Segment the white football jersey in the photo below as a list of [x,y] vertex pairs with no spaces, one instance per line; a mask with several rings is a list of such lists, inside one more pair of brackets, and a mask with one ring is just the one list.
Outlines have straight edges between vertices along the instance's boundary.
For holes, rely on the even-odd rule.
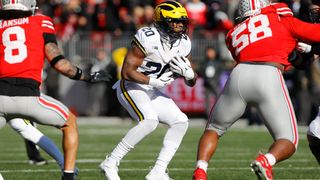
[[191,51],[191,42],[188,36],[185,35],[180,39],[173,43],[171,48],[169,44],[165,44],[161,42],[160,34],[155,27],[144,27],[139,29],[135,35],[133,41],[140,49],[146,56],[144,59],[142,65],[136,70],[150,77],[156,78],[158,77],[169,69],[169,64],[170,60],[177,56],[183,56],[185,57],[189,55]]

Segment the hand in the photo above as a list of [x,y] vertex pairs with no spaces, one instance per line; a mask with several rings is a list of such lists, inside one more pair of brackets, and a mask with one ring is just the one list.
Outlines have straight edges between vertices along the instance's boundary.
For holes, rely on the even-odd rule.
[[170,61],[169,66],[170,64],[170,70],[175,73],[179,75],[184,76],[186,80],[192,80],[195,76],[195,74],[188,59],[184,57],[175,57]]
[[157,88],[161,88],[166,86],[170,84],[174,81],[173,74],[170,70],[169,72],[167,72],[163,74],[158,78],[156,79],[157,78],[152,78],[150,77],[149,81],[149,85],[150,85]]
[[89,78],[85,81],[92,83],[95,83],[105,81],[109,81],[113,78],[112,77],[107,71],[96,71],[98,72],[94,72],[89,74]]
[[312,46],[308,44],[302,42],[298,42],[296,49],[300,52],[303,53],[307,53],[311,52],[311,48]]

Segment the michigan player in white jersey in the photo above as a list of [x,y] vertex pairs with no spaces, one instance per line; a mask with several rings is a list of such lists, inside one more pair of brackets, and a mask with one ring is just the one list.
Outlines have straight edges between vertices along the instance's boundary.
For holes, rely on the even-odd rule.
[[126,108],[132,118],[138,121],[137,125],[131,129],[100,165],[100,168],[104,171],[105,175],[108,180],[119,180],[118,169],[119,164],[125,155],[139,143],[142,139],[155,130],[159,122],[167,124],[169,127],[163,141],[163,145],[154,166],[146,177],[149,180],[169,180],[169,176],[166,172],[167,167],[177,150],[188,128],[188,118],[178,107],[171,98],[164,94],[159,89],[169,84],[174,80],[176,76],[180,76],[184,78],[187,85],[192,86],[196,83],[197,75],[191,67],[189,60],[191,49],[191,41],[187,35],[188,23],[188,16],[184,7],[179,3],[175,1],[165,1],[155,7],[154,27],[144,27],[138,30],[133,39],[132,46],[125,59],[121,73],[122,77],[114,86],[117,90],[117,96],[122,106]]

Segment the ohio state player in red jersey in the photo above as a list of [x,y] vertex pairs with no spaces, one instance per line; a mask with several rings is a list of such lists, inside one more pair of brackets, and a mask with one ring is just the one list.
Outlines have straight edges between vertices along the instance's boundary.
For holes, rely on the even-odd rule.
[[290,157],[295,152],[298,142],[298,135],[296,119],[294,111],[282,73],[291,64],[288,60],[288,56],[295,48],[297,44],[296,39],[312,42],[320,42],[320,25],[312,24],[303,22],[293,17],[291,10],[284,4],[271,4],[266,0],[240,0],[239,5],[239,13],[242,21],[227,34],[226,41],[229,49],[237,63],[230,76],[221,95],[214,106],[207,124],[206,129],[199,142],[196,169],[193,175],[193,180],[205,180],[207,176],[206,172],[209,161],[217,148],[218,140],[237,119],[241,117],[248,103],[256,105],[264,119],[265,124],[273,138],[274,142],[270,147],[268,153],[259,155],[250,165],[252,169],[260,180],[273,180],[272,169],[273,165]]
[[54,126],[60,128],[63,133],[63,147],[65,159],[64,168],[62,179],[75,179],[74,172],[76,157],[78,146],[78,135],[76,121],[76,117],[60,102],[46,95],[40,94],[39,87],[41,83],[41,74],[45,57],[47,58],[53,68],[69,78],[93,83],[97,82],[110,80],[110,75],[106,72],[102,71],[91,73],[85,73],[79,68],[71,64],[62,54],[57,45],[54,26],[51,19],[46,16],[38,15],[32,16],[36,6],[36,0],[1,0],[0,13],[0,111],[0,116],[9,121],[14,118],[24,118],[42,124]]

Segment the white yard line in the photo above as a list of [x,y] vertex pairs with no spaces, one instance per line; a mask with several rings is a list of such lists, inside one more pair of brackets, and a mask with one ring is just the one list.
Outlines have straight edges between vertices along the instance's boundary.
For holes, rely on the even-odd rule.
[[[34,170],[28,169],[20,169],[18,170],[0,170],[0,173],[24,173],[28,172],[32,173],[47,172],[60,172],[60,170],[58,169],[38,169]],[[320,170],[320,168],[318,167],[296,167],[298,168],[290,167],[286,168],[282,167],[278,167],[277,170],[293,170],[297,171],[312,170]],[[248,167],[243,168],[239,167],[226,167],[224,168],[208,168],[208,170],[212,170],[217,171],[225,170],[230,171],[228,170],[239,171],[247,171],[251,169]],[[149,168],[120,168],[120,171],[123,172],[130,172],[135,171],[133,172],[142,171],[148,171],[151,169]],[[194,170],[194,168],[170,168],[169,171],[184,172],[189,172]],[[100,169],[96,168],[86,168],[79,171],[84,172],[100,171]]]
[[[219,159],[217,160],[213,159],[212,162],[231,162],[229,163],[242,162],[244,163],[249,162],[250,164],[251,160],[244,160],[226,159]],[[104,160],[102,159],[78,159],[77,162],[78,163],[84,164],[91,163],[100,163]],[[142,163],[155,162],[155,159],[147,159],[141,160],[141,159],[139,160],[123,160],[120,162],[125,163],[135,163],[140,162]],[[23,163],[27,163],[27,161],[21,160],[0,160],[0,164],[12,164]],[[310,162],[310,159],[297,159],[291,160],[291,159],[286,162],[297,163]],[[174,160],[174,162],[184,162],[188,163],[191,162],[195,162],[195,160],[187,160],[183,159],[185,160]],[[55,161],[53,160],[48,160],[50,164],[51,163],[55,163]],[[320,167],[315,167],[320,169]]]

